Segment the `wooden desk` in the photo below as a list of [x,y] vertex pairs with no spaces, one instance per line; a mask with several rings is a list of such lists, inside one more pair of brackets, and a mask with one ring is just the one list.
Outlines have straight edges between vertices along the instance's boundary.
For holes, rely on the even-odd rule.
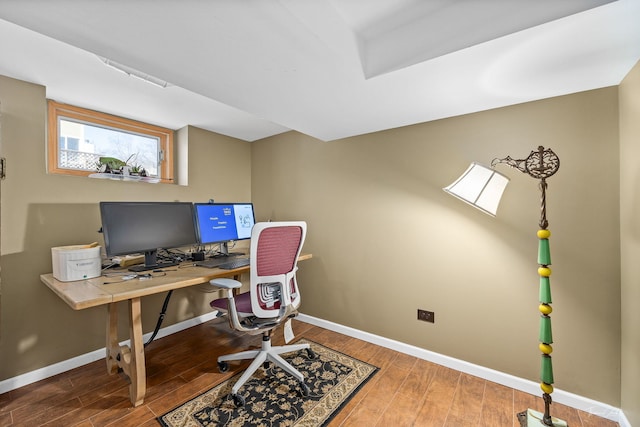
[[[206,283],[215,278],[238,276],[249,271],[249,266],[231,270],[197,267],[188,262],[178,267],[167,267],[165,276],[158,276],[155,272],[153,278],[144,280],[136,279],[118,282],[118,277],[108,277],[102,276],[91,279],[69,282],[62,282],[55,279],[52,274],[44,274],[40,276],[42,281],[74,310],[79,310],[103,305],[107,305],[108,311],[106,326],[106,361],[108,373],[115,374],[120,367],[130,379],[130,400],[135,407],[143,403],[146,390],[146,379],[143,336],[141,314],[141,297]],[[117,302],[128,301],[130,346],[120,346],[117,333],[118,329]],[[310,259],[312,254],[301,254],[299,261]]]

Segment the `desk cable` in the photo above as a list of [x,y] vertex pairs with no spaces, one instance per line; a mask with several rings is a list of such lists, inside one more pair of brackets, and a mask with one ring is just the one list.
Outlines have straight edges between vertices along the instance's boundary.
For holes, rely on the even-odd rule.
[[154,339],[159,331],[160,328],[166,313],[169,301],[174,290],[170,290],[166,296],[163,304],[162,309],[157,322],[154,330],[151,336],[148,341],[144,344],[144,347],[148,346]]
[[[148,346],[154,339],[159,331],[165,317],[168,305],[173,292],[173,290],[169,290],[166,296],[154,330],[151,336],[148,341],[144,345],[144,347]],[[160,270],[154,270],[154,272],[162,272],[165,276],[167,271],[178,271],[176,270],[183,267],[179,264],[176,269],[166,270],[168,269]]]
[[166,276],[165,270],[159,271],[158,272],[163,274],[153,274],[149,273],[141,274],[137,274],[133,273],[129,274],[124,274],[124,275],[116,273],[112,274],[104,274],[105,277],[120,277],[120,280],[115,280],[101,283],[104,285],[119,283],[135,279],[143,280],[147,280],[151,279],[155,277],[159,277]]

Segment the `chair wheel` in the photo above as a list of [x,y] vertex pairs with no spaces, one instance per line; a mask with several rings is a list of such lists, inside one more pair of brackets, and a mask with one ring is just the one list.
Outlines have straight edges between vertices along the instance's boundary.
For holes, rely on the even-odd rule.
[[317,358],[318,357],[316,353],[310,348],[308,348],[306,349],[307,357],[308,359],[312,360]]
[[232,394],[232,396],[234,403],[237,406],[235,407],[240,407],[244,406],[245,402],[245,401],[244,397],[238,394]]
[[311,392],[309,387],[303,382],[301,382],[300,385],[300,393],[302,397],[308,397],[310,393]]
[[224,362],[218,362],[218,367],[220,372],[223,373],[227,372],[229,368],[228,363],[223,361]]

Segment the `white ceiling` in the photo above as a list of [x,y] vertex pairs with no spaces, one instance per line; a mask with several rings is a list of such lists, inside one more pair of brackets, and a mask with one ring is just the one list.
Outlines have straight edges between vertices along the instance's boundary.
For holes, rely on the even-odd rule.
[[[640,58],[640,0],[178,0],[0,0],[0,74],[45,85],[48,98],[177,129],[190,124],[249,142],[293,129],[325,141],[618,84]],[[105,66],[100,56],[169,82],[166,88],[155,87]]]

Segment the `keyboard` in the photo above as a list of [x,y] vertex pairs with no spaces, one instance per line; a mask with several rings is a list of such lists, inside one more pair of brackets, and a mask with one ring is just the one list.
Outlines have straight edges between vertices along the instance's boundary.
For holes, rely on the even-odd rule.
[[212,258],[201,261],[197,261],[196,260],[195,265],[208,268],[215,268],[222,264],[230,262],[229,261],[229,259],[225,257],[224,258],[220,257],[222,258]]
[[246,266],[250,264],[250,262],[249,258],[237,258],[230,261],[225,262],[217,266],[218,268],[223,269],[230,270]]

